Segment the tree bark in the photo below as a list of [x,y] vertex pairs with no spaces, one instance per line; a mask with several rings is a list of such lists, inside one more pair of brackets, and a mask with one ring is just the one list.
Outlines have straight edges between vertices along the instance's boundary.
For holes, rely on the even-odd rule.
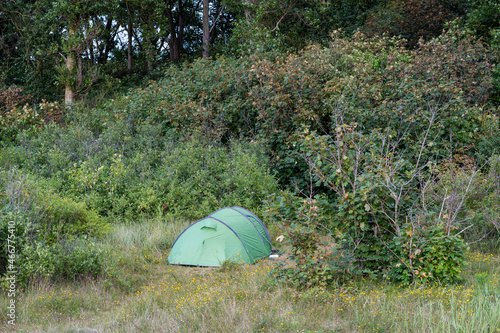
[[127,67],[129,71],[132,69],[132,38],[133,30],[132,19],[129,15],[128,26],[128,56]]
[[170,59],[173,61],[177,60],[179,56],[178,44],[176,30],[176,25],[174,21],[171,5],[168,1],[166,11],[170,32],[170,36],[167,41],[168,41],[170,55]]
[[76,86],[77,90],[80,89],[83,84],[84,78],[83,60],[81,55],[79,54],[77,54],[77,77]]
[[[67,107],[71,107],[74,103],[75,97],[75,93],[74,88],[71,83],[72,82],[66,82],[65,89],[65,104]],[[73,75],[75,67],[75,53],[70,49],[67,53],[65,61],[66,63],[66,68],[68,72],[68,79]],[[75,32],[74,28],[70,28],[68,32],[70,37],[74,36]],[[67,80],[70,81],[72,80]]]
[[[65,90],[65,104],[67,107],[71,107],[74,103],[75,95],[75,93],[72,86],[68,83],[66,83]],[[66,67],[68,71],[70,76],[74,71],[75,63],[74,54],[71,52],[69,52],[66,57]]]
[[171,36],[170,40],[169,41],[170,55],[170,59],[173,61],[175,61],[179,59],[180,55],[179,44],[179,40],[177,36]]
[[209,0],[203,0],[203,17],[202,15],[203,23],[203,52],[202,56],[206,59],[209,58],[210,42],[210,37],[209,16]]
[[151,72],[153,69],[153,62],[155,58],[154,51],[154,44],[148,37],[147,42],[146,52],[147,56],[147,68],[148,72]]
[[112,33],[113,23],[113,17],[108,17],[105,28],[103,41],[99,44],[98,49],[98,60],[97,60],[99,64],[104,64],[108,61],[108,57],[113,45],[113,41],[118,32],[119,26],[115,26],[115,32]]

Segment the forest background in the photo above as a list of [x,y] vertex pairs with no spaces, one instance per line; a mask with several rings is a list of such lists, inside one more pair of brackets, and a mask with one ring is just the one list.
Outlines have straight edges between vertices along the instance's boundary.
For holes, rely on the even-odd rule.
[[[221,207],[237,205],[250,209],[263,219],[274,236],[283,234],[288,243],[289,262],[271,269],[272,280],[300,291],[337,285],[356,278],[388,279],[402,285],[436,282],[445,284],[460,282],[470,248],[496,252],[500,225],[500,181],[499,74],[500,2],[469,0],[264,1],[208,0],[151,1],[7,0],[0,3],[0,239],[6,252],[10,221],[15,221],[20,289],[45,281],[60,283],[89,277],[118,285],[125,283],[111,273],[117,264],[109,253],[102,251],[100,242],[121,226],[151,219],[194,221]],[[1,256],[0,271],[4,275],[14,263]],[[167,252],[172,242],[164,241],[157,249]]]

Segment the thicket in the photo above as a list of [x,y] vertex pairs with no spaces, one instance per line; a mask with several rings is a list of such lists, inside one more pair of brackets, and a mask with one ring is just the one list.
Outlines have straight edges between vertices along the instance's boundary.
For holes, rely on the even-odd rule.
[[[405,39],[408,46],[412,48],[416,47],[420,39],[429,40],[440,35],[448,22],[465,16],[471,8],[471,2],[456,0],[431,0],[411,1],[406,0],[404,1],[391,1],[383,2],[378,6],[369,12],[366,22],[363,28],[370,35],[376,35],[387,34],[391,36],[399,36]],[[473,4],[473,8],[479,7],[478,4]]]
[[[333,235],[338,234],[337,244],[348,251],[348,259],[355,257],[357,264],[351,272],[390,277],[404,283],[433,279],[445,282],[458,281],[467,244],[479,241],[496,232],[494,225],[474,216],[471,195],[481,183],[496,184],[496,173],[484,173],[488,163],[496,164],[498,117],[497,109],[487,103],[492,88],[493,59],[479,42],[463,31],[452,30],[410,52],[396,39],[381,38],[369,39],[360,34],[349,40],[335,38],[328,50],[313,49],[299,57],[292,56],[280,66],[272,64],[283,74],[278,80],[271,69],[261,72],[272,87],[265,92],[275,96],[276,109],[283,112],[283,119],[298,119],[287,139],[278,144],[286,152],[277,156],[276,163],[284,167],[301,159],[306,162],[302,171],[307,177],[291,181],[304,202],[280,196],[271,210],[278,220],[324,230]],[[308,88],[315,87],[307,81],[315,75],[322,79],[317,93],[307,96]],[[487,186],[477,192],[482,199],[496,194],[495,186]],[[296,80],[291,79],[301,65],[314,75],[298,75]],[[315,271],[314,266],[305,266],[305,272]]]
[[24,174],[14,168],[8,171],[1,168],[0,198],[2,207],[0,217],[0,241],[3,253],[11,253],[14,248],[15,258],[8,256],[2,256],[0,260],[0,272],[17,271],[19,284],[24,287],[27,283],[43,280],[56,281],[62,279],[75,279],[90,276],[98,276],[103,269],[102,260],[99,255],[100,251],[90,239],[104,235],[110,227],[95,211],[88,209],[84,203],[75,201],[59,195],[43,182],[39,182],[35,177]]
[[328,47],[313,45],[298,53],[203,60],[168,68],[164,78],[90,110],[76,107],[66,113],[60,122],[33,123],[8,134],[0,155],[0,165],[5,169],[16,168],[39,176],[61,197],[80,203],[104,219],[170,214],[194,219],[203,216],[221,206],[243,205],[283,228],[286,238],[293,241],[292,272],[287,265],[275,272],[283,280],[303,287],[304,278],[318,285],[328,284],[347,273],[389,277],[403,283],[433,280],[452,282],[459,279],[467,245],[493,238],[498,234],[499,198],[498,175],[498,109],[489,101],[494,91],[495,54],[466,30],[452,25],[439,37],[426,41],[421,40],[416,48],[408,49],[400,38],[368,37],[360,32],[349,38],[335,31]]

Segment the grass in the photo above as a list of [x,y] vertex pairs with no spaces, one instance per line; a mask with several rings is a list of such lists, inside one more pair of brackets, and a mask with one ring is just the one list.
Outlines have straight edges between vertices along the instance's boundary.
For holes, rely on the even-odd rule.
[[[99,279],[60,284],[39,283],[17,296],[17,332],[414,332],[500,332],[500,256],[475,252],[469,255],[463,283],[452,286],[431,285],[403,288],[393,285],[389,281],[355,280],[333,290],[313,289],[301,294],[281,286],[266,285],[267,275],[273,264],[272,260],[263,260],[254,265],[227,265],[222,268],[206,268],[171,266],[167,263],[168,251],[177,234],[188,224],[158,219],[134,224],[118,225],[103,243],[110,261],[107,275]],[[5,311],[8,300],[4,292],[0,298],[2,325],[0,330],[7,331]]]

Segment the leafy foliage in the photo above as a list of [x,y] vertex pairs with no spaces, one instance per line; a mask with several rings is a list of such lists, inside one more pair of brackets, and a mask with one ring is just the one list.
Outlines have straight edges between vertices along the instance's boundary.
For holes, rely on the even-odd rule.
[[260,205],[266,194],[275,191],[277,184],[268,169],[267,158],[260,150],[260,145],[233,140],[226,145],[208,143],[203,139],[187,141],[162,136],[162,126],[146,124],[128,129],[124,121],[115,123],[99,136],[78,124],[62,128],[54,124],[47,126],[36,137],[25,132],[20,138],[22,146],[6,149],[0,157],[6,167],[18,167],[35,172],[49,180],[50,185],[62,194],[63,198],[54,201],[66,206],[76,201],[78,205],[90,207],[101,216],[135,218],[141,215],[185,214],[190,218],[200,218],[221,206],[241,205],[261,213]]
[[350,0],[330,1],[291,1],[287,0],[257,1],[244,2],[231,0],[226,2],[229,9],[236,13],[238,20],[235,25],[228,48],[230,53],[250,55],[251,54],[265,54],[276,55],[277,50],[284,51],[299,50],[311,43],[327,44],[331,30],[342,28],[350,33],[355,31],[364,24],[368,11],[381,1],[373,0],[354,1]]
[[406,39],[409,47],[413,48],[417,46],[420,38],[427,40],[440,35],[444,28],[446,23],[451,21],[457,18],[464,17],[467,11],[467,2],[459,0],[430,0],[418,1],[406,0],[404,1],[389,1],[387,5],[383,5],[372,11],[368,16],[365,28],[371,35],[380,35],[386,33],[392,36],[399,36]]
[[495,36],[494,31],[500,27],[500,12],[497,1],[493,0],[477,1],[479,0],[471,0],[469,1],[471,8],[468,14],[466,23],[468,27],[472,29],[478,36],[485,38],[490,38]]
[[87,240],[81,241],[75,240],[71,242],[62,242],[51,245],[48,245],[42,242],[27,243],[23,249],[23,254],[19,261],[18,266],[20,269],[19,281],[24,285],[43,280],[56,282],[63,281],[72,281],[84,278],[97,278],[104,270],[104,264],[101,251],[96,244]]
[[[70,199],[61,198],[45,188],[36,186],[16,170],[8,171],[2,169],[1,198],[3,207],[1,212],[0,225],[0,241],[2,245],[2,251],[7,251],[7,237],[14,237],[17,258],[15,263],[20,273],[19,280],[24,285],[42,279],[56,280],[80,278],[84,276],[99,274],[100,270],[99,251],[91,248],[92,244],[87,242],[92,238],[105,234],[109,227],[96,213],[86,208],[84,203],[76,203]],[[7,269],[7,256],[2,256],[0,263],[0,270],[3,274]]]
[[328,288],[335,284],[345,282],[356,273],[356,269],[353,263],[353,258],[348,255],[348,252],[343,249],[340,244],[335,243],[330,239],[322,239],[315,231],[311,231],[304,227],[293,227],[286,229],[285,238],[289,240],[291,247],[291,255],[272,269],[269,274],[271,280],[267,283],[286,283],[299,290],[305,290],[313,288]]
[[447,229],[444,223],[434,222],[430,226],[412,225],[408,225],[400,236],[394,240],[391,246],[395,262],[389,275],[393,279],[404,284],[409,284],[419,282],[434,281],[438,281],[445,284],[457,282],[461,279],[460,275],[466,263],[466,254],[468,247],[461,237],[455,234],[450,234]]
[[[302,159],[314,172],[313,187],[307,189],[308,193],[323,192],[331,208],[324,212],[329,218],[325,227],[342,232],[365,274],[382,275],[392,270],[393,260],[389,245],[394,238],[402,237],[406,219],[411,217],[414,211],[425,206],[427,215],[432,210],[438,210],[442,201],[423,202],[425,189],[435,181],[436,167],[448,159],[450,152],[458,151],[463,160],[471,159],[471,147],[479,142],[478,135],[488,136],[488,130],[480,125],[485,113],[478,105],[486,102],[491,90],[491,60],[479,60],[485,53],[460,58],[448,49],[468,50],[472,54],[483,47],[462,31],[452,29],[441,37],[420,45],[416,51],[407,51],[397,39],[368,39],[362,35],[356,35],[345,44],[345,39],[335,39],[328,51],[314,49],[316,60],[311,60],[305,52],[302,59],[294,55],[281,65],[261,61],[263,82],[260,97],[274,96],[270,99],[260,98],[261,114],[272,120],[268,137],[273,137],[273,133],[291,133],[272,147],[295,147],[296,159]],[[440,244],[459,258],[446,265],[458,269],[450,274],[450,281],[457,278],[461,268],[460,253],[463,249],[458,241],[457,249]],[[316,75],[324,81],[323,87],[311,90],[312,97],[300,84],[311,87],[307,80],[311,80]],[[464,72],[462,66],[478,69],[479,76],[463,82]],[[293,78],[297,64],[302,64],[310,73]],[[435,242],[435,234],[422,235],[423,242]],[[278,154],[275,164],[285,166],[286,159]],[[444,176],[439,183],[442,189],[451,189],[444,183]],[[283,70],[283,79],[271,73]],[[475,178],[475,173],[470,173],[466,179]],[[303,109],[298,107],[302,103],[308,106]],[[456,206],[459,212],[466,207]],[[455,225],[448,223],[448,230]],[[296,82],[294,89],[288,87]],[[337,71],[326,70],[327,66]],[[327,192],[318,185],[327,187]],[[275,116],[270,118],[266,111]]]
[[41,116],[36,111],[29,103],[31,99],[31,95],[22,95],[22,88],[12,88],[0,92],[0,142],[14,139],[18,132],[26,129],[30,129],[41,125],[43,121]]

